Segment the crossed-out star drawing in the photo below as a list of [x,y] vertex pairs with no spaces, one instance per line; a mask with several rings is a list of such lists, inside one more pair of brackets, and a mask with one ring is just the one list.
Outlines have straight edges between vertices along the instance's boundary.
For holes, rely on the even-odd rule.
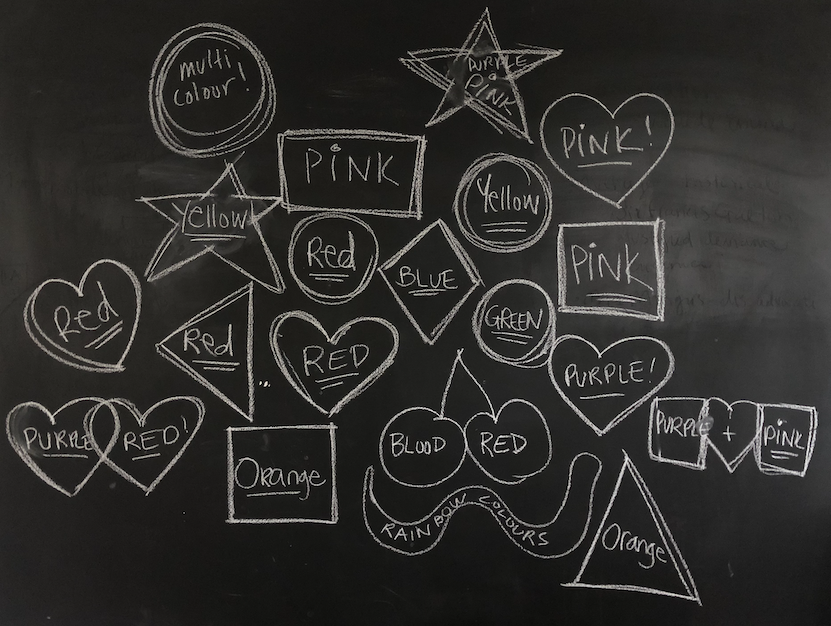
[[465,106],[473,110],[501,133],[505,130],[532,143],[529,134],[523,101],[516,85],[516,79],[547,61],[562,55],[562,50],[531,46],[503,50],[498,43],[491,21],[489,12],[486,8],[461,48],[432,48],[408,52],[408,57],[399,59],[407,68],[444,91],[444,96],[431,119],[425,125],[429,127],[443,121]]
[[269,196],[256,196],[247,194],[231,161],[212,186],[203,193],[190,193],[138,198],[174,225],[157,248],[145,272],[148,281],[154,281],[163,277],[206,254],[212,254],[247,277],[273,292],[282,294],[286,285],[258,222],[277,206],[282,198]]

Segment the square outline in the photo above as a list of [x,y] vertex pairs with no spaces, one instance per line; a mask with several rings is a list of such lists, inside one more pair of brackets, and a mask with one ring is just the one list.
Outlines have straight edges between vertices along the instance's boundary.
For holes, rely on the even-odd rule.
[[[309,523],[336,524],[338,520],[338,509],[336,475],[336,456],[335,433],[337,427],[333,424],[314,424],[310,425],[292,425],[249,427],[227,427],[227,457],[228,517],[225,523],[234,524],[265,524],[288,523]],[[234,496],[233,485],[234,479],[233,446],[233,433],[272,430],[328,430],[330,438],[332,489],[331,514],[330,519],[308,518],[236,518],[234,508]]]
[[[619,221],[560,224],[557,238],[558,312],[631,317],[653,321],[664,321],[666,293],[665,284],[665,221],[659,218],[653,221]],[[656,262],[656,278],[657,300],[655,313],[644,313],[621,308],[594,306],[575,306],[566,304],[567,296],[567,283],[565,266],[564,233],[564,228],[595,227],[600,226],[651,226],[653,230],[653,244]]]
[[[386,131],[338,129],[296,129],[279,133],[277,137],[278,157],[278,168],[280,187],[281,204],[288,213],[299,211],[321,211],[364,214],[389,217],[422,219],[422,185],[425,153],[426,149],[426,136],[411,135]],[[365,207],[361,208],[331,207],[292,204],[289,197],[289,187],[283,160],[285,138],[292,140],[349,139],[362,139],[382,142],[415,143],[416,147],[414,167],[410,192],[409,206],[406,210]]]

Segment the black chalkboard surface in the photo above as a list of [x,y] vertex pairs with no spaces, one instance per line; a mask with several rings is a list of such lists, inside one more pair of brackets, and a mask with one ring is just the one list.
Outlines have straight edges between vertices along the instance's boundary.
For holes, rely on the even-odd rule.
[[822,419],[831,406],[831,273],[829,73],[829,6],[819,2],[417,2],[206,2],[74,3],[6,2],[0,33],[0,216],[0,404],[8,435],[0,448],[0,621],[10,625],[503,624],[826,624],[831,622],[831,443]]

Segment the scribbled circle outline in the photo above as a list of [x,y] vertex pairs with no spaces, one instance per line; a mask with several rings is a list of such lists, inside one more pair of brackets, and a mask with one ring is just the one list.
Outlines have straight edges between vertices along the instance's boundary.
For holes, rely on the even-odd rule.
[[[553,196],[550,183],[543,170],[532,161],[504,153],[489,153],[475,160],[468,168],[460,180],[454,199],[453,210],[462,233],[469,242],[486,251],[501,253],[517,252],[528,248],[540,240],[548,229],[551,223],[553,208]],[[498,242],[480,237],[474,230],[467,214],[467,197],[472,182],[479,173],[497,163],[509,163],[518,167],[525,173],[530,185],[532,174],[536,177],[543,191],[544,203],[544,214],[541,224],[535,232],[526,238],[513,242]]]
[[[326,213],[309,216],[299,221],[295,226],[291,236],[288,248],[288,267],[291,275],[303,293],[317,303],[330,305],[342,304],[351,300],[365,290],[374,275],[378,265],[378,259],[380,250],[377,238],[371,227],[364,221],[352,215],[338,212]],[[294,252],[299,239],[305,229],[314,222],[326,219],[337,219],[335,218],[351,221],[363,227],[371,237],[374,245],[374,250],[367,268],[358,285],[355,289],[343,295],[332,295],[319,292],[306,285],[297,275],[294,265]]]
[[[499,283],[487,291],[481,298],[474,311],[472,318],[472,327],[476,343],[486,355],[495,361],[518,367],[531,369],[545,366],[547,359],[542,358],[547,356],[556,339],[556,316],[554,304],[547,292],[538,284],[526,279],[509,279]],[[527,286],[536,290],[542,294],[548,307],[549,315],[549,322],[540,340],[523,355],[514,358],[506,356],[497,352],[487,345],[482,336],[482,325],[484,321],[486,307],[496,293],[504,287],[518,284]]]
[[[216,23],[200,23],[182,30],[166,42],[155,59],[151,73],[148,94],[151,119],[155,131],[160,141],[169,149],[179,154],[193,158],[207,158],[227,153],[243,147],[263,134],[273,119],[276,109],[276,90],[270,68],[261,52],[246,36],[232,28]],[[171,67],[183,48],[196,39],[212,39],[228,43],[237,48],[243,47],[254,59],[258,67],[262,86],[260,96],[251,111],[239,121],[225,128],[206,132],[189,130],[177,123],[167,109],[162,94]],[[215,145],[201,148],[188,147],[186,140],[190,137],[208,137],[233,133]]]

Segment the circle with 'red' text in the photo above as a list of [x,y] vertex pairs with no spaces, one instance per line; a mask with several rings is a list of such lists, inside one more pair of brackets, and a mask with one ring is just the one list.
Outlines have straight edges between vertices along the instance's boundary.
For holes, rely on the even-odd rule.
[[304,218],[296,225],[289,242],[288,259],[290,273],[302,291],[315,302],[332,305],[347,302],[363,291],[368,285],[377,267],[379,247],[376,237],[369,225],[356,217],[339,213],[329,214],[323,213]]

